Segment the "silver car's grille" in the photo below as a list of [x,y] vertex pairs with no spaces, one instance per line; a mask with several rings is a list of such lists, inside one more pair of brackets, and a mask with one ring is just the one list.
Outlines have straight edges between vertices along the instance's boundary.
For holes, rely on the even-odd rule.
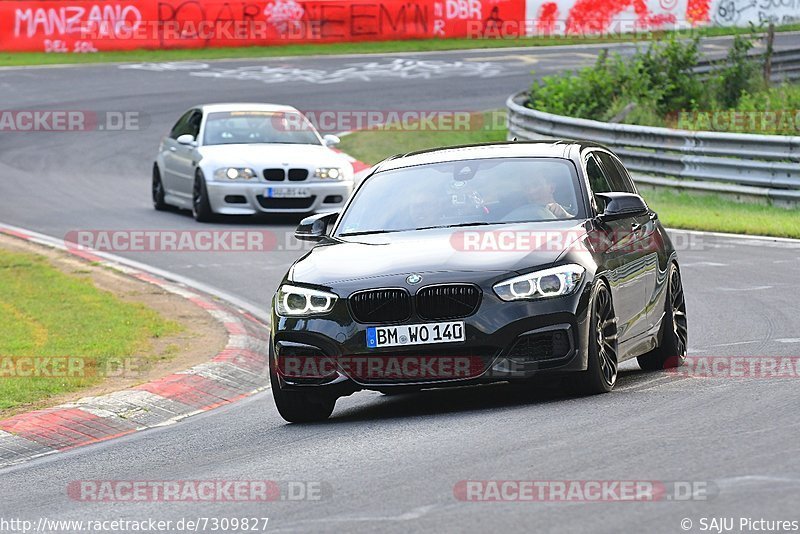
[[305,181],[308,177],[309,171],[306,169],[292,168],[294,169],[289,169],[288,173],[288,177],[290,181]]
[[[269,168],[263,170],[263,176],[268,181],[285,181],[287,178],[287,170],[282,168]],[[289,181],[303,181],[307,180],[309,173],[308,169],[296,168],[288,169],[288,177]]]
[[269,181],[285,181],[285,170],[281,168],[273,168],[271,169],[264,169],[263,174],[264,178]]
[[268,198],[257,194],[256,199],[261,207],[265,209],[310,209],[317,197],[316,196],[312,196],[305,198]]

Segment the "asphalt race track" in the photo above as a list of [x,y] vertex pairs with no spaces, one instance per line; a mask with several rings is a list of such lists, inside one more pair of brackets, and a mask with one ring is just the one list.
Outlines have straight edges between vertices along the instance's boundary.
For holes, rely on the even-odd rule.
[[[502,385],[394,396],[362,393],[340,400],[330,421],[312,425],[287,425],[278,415],[269,392],[174,425],[45,458],[0,471],[0,516],[33,519],[148,519],[270,517],[269,531],[436,531],[681,532],[681,519],[691,518],[698,533],[701,518],[726,517],[797,521],[800,489],[800,394],[796,378],[698,378],[679,373],[644,373],[631,363],[625,365],[615,393],[593,398],[568,398],[550,390],[530,392]],[[155,213],[150,204],[150,171],[158,142],[183,110],[196,103],[218,101],[266,101],[290,104],[304,110],[486,110],[500,108],[509,94],[529,86],[532,68],[538,76],[591,63],[601,46],[574,49],[494,50],[386,56],[247,60],[188,65],[96,66],[0,70],[2,108],[140,112],[142,126],[138,131],[62,133],[0,133],[0,221],[61,238],[71,230],[199,229],[188,213]],[[800,288],[800,243],[743,238],[674,233],[684,276],[690,325],[689,357],[800,356]],[[122,253],[127,257],[203,282],[264,310],[288,265],[302,253],[290,236],[297,219],[227,221],[202,228],[263,228],[276,233],[279,249],[269,253]],[[72,501],[66,491],[69,481],[82,480],[240,480],[319,481],[326,489],[322,500],[272,503],[89,503]],[[453,489],[462,480],[632,480],[707,483],[711,497],[680,502],[500,503],[461,502]],[[703,49],[713,57],[724,53],[727,39],[708,40]],[[780,34],[777,47],[798,46],[800,34]]]

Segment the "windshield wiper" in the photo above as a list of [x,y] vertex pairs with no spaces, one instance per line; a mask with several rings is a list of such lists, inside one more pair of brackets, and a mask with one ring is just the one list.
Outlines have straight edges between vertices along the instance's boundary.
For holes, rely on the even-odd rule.
[[380,234],[401,232],[407,230],[370,230],[368,231],[364,231],[352,232],[344,233],[340,234],[340,237],[345,237],[365,235]]
[[351,232],[340,234],[340,237],[344,237],[375,234],[395,233],[422,230],[444,228],[451,228],[471,226],[482,226],[498,224],[499,223],[494,223],[479,221],[481,222],[476,222],[462,223],[450,225],[421,227],[410,229],[388,230],[377,230],[365,231]]
[[496,223],[481,221],[479,222],[475,222],[461,223],[449,225],[436,226],[432,226],[416,228],[415,230],[422,230],[444,228],[453,228],[475,226],[481,226],[494,225],[499,223]]

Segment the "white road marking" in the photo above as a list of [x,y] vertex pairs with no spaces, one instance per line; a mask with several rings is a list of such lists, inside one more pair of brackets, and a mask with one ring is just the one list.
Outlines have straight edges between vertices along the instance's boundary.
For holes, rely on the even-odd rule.
[[[486,60],[493,61],[514,61],[529,65],[539,64],[540,58],[532,55],[519,55],[488,56],[484,56],[475,58],[466,58],[465,61],[474,62],[478,62]],[[590,55],[593,59],[596,56]]]
[[746,345],[750,344],[761,343],[765,340],[753,340],[751,341],[743,341],[726,343],[711,345],[707,346],[707,348],[718,348],[734,346]]
[[[314,519],[302,520],[298,523],[318,523],[322,522],[326,523],[333,522],[339,523],[360,522],[388,522],[409,521],[418,519],[427,515],[439,505],[424,505],[400,514],[391,516],[379,515],[372,516],[368,515],[346,515],[330,517],[322,519]],[[297,522],[293,522],[293,526],[290,530],[296,530]]]
[[764,483],[773,484],[777,483],[795,485],[800,485],[800,479],[796,478],[779,477],[759,475],[747,475],[743,476],[725,478],[716,480],[715,483],[719,486],[736,486],[758,484]]
[[674,229],[668,229],[669,233],[684,234],[703,236],[710,236],[723,238],[727,238],[731,240],[758,241],[764,243],[755,243],[767,246],[774,246],[780,243],[787,244],[800,248],[800,240],[796,239],[753,235],[734,234],[726,233],[689,230]]
[[700,267],[704,266],[713,267],[728,267],[729,264],[707,261],[699,261],[701,262],[686,263],[682,263],[681,266],[682,268],[693,267]]
[[679,375],[669,376],[662,376],[664,375],[644,381],[639,381],[633,384],[628,385],[616,388],[615,391],[619,392],[624,391],[629,391],[642,389],[652,384],[659,385],[674,382],[674,379]]
[[752,287],[740,288],[728,288],[730,287],[717,288],[719,291],[738,292],[763,291],[773,289],[774,286],[750,286]]

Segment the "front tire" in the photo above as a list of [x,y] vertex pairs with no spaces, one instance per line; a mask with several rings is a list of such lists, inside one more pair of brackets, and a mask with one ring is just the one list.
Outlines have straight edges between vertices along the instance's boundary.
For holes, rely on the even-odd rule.
[[576,377],[574,383],[575,392],[582,395],[591,395],[612,392],[617,380],[618,347],[617,321],[614,310],[610,290],[605,282],[601,280],[592,290],[589,341],[588,346],[588,368]]
[[270,381],[274,400],[279,413],[284,420],[291,423],[301,423],[318,422],[328,419],[332,413],[337,399],[333,397],[321,395],[313,391],[292,391],[282,390],[275,369],[275,361],[271,354],[270,361]]
[[193,187],[192,206],[192,213],[195,220],[199,222],[211,222],[214,215],[209,202],[206,184],[202,173],[199,170],[196,175]]
[[153,206],[156,211],[163,211],[167,210],[169,206],[165,202],[165,192],[159,169],[157,164],[154,164],[152,175],[152,185],[151,189]]
[[654,371],[679,367],[685,363],[687,357],[688,329],[685,300],[680,272],[677,266],[673,263],[670,267],[668,280],[667,295],[665,306],[665,315],[661,326],[660,337],[661,341],[659,347],[650,352],[638,357],[637,360],[641,369],[648,371]]

